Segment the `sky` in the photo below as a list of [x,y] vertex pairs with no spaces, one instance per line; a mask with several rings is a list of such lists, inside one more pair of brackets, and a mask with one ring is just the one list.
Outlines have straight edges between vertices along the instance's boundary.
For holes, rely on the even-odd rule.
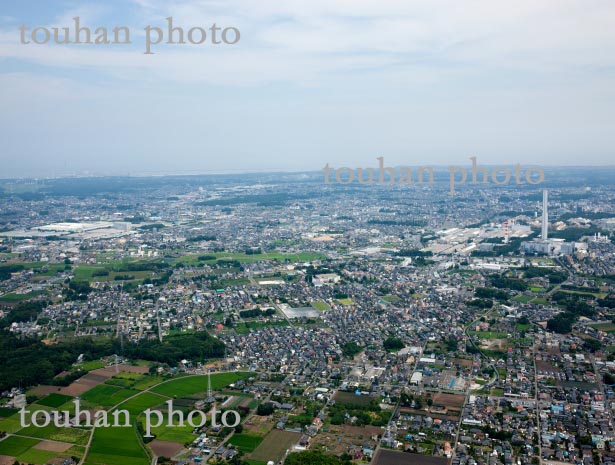
[[[118,0],[104,1],[0,0],[0,178],[78,175],[147,175],[227,172],[320,170],[324,165],[355,167],[377,166],[376,157],[384,157],[388,165],[460,165],[475,155],[480,163],[504,165],[615,165],[615,3],[611,0],[422,0]],[[75,15],[87,28],[129,26],[132,45],[20,44],[20,27],[70,27],[73,35]],[[145,54],[145,26],[160,27],[166,33],[167,16],[186,31],[193,27],[236,27],[242,36],[235,45],[192,44],[152,45],[153,54]]]

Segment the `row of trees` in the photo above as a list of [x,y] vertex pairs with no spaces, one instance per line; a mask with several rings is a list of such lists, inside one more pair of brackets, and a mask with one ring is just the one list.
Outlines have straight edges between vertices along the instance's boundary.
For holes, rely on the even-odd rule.
[[[118,339],[102,338],[80,338],[49,345],[32,338],[19,338],[7,331],[0,331],[0,391],[20,386],[25,388],[33,385],[54,383],[53,379],[57,374],[70,368],[80,354],[84,354],[84,360],[94,360],[119,353],[130,358],[147,360],[174,365],[184,358],[195,360],[220,357],[224,355],[224,343],[205,332],[200,332],[176,335],[165,338],[162,343],[157,340],[145,340],[138,343],[125,342],[123,350]],[[54,381],[58,384],[70,379]]]
[[[547,328],[552,331],[562,334],[568,333],[572,331],[572,327],[578,320],[580,316],[593,317],[595,313],[595,309],[591,306],[577,297],[573,297],[574,294],[557,293],[552,296],[552,300],[557,301],[559,305],[563,306],[565,311],[556,315],[547,322]],[[565,294],[565,297],[561,295],[559,294]]]
[[271,308],[265,309],[263,310],[259,308],[247,310],[240,310],[239,314],[241,318],[254,318],[264,316],[270,316],[276,314],[275,309]]
[[47,301],[30,301],[26,302],[22,302],[14,306],[6,316],[0,320],[0,330],[7,328],[14,322],[25,322],[33,320],[36,320],[41,311],[50,303]]

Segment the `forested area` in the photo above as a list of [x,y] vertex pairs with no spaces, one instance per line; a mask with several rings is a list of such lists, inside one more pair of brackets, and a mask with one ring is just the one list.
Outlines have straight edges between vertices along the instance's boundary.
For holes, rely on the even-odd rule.
[[168,336],[162,343],[157,340],[145,340],[138,343],[124,342],[123,349],[119,340],[114,338],[97,338],[83,337],[62,341],[55,344],[46,344],[38,339],[30,338],[20,338],[7,331],[0,331],[0,391],[20,386],[23,388],[41,383],[52,384],[54,376],[70,368],[80,354],[84,354],[84,360],[93,360],[116,354],[135,359],[141,359],[174,365],[182,359],[198,360],[221,357],[224,353],[224,343],[204,332],[199,332]]

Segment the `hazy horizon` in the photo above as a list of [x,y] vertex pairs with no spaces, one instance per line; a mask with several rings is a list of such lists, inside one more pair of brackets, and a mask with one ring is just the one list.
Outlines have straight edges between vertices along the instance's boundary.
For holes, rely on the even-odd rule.
[[[60,173],[56,175],[26,176],[0,176],[0,181],[31,181],[60,179],[114,178],[130,177],[139,178],[216,176],[239,175],[265,175],[270,174],[291,175],[301,175],[301,174],[322,176],[323,171],[322,166],[320,169],[302,170],[265,170],[242,170],[244,169],[200,171],[195,170],[181,171],[155,172],[98,173],[94,172],[72,173]],[[457,167],[471,169],[471,163],[439,164],[395,164],[390,166],[387,162],[386,166],[396,169],[403,167],[418,168],[418,167],[433,168],[435,173],[443,173],[448,176],[450,167]],[[585,170],[600,169],[615,170],[615,164],[593,165],[548,165],[524,164],[525,167],[543,168],[547,170],[558,170],[578,169]],[[378,167],[376,163],[360,166],[345,167],[335,165],[330,167],[331,169],[344,168],[350,168],[356,172],[356,168],[373,168],[378,174]],[[493,168],[499,166],[514,171],[514,164],[508,165],[485,164],[479,163],[479,167]],[[446,179],[435,178],[441,181]]]

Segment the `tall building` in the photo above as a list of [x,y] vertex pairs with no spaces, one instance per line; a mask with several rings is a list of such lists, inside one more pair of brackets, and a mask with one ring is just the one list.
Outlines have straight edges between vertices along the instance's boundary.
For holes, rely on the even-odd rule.
[[545,188],[543,191],[543,205],[542,228],[542,240],[547,242],[548,238],[548,220],[549,222],[548,215],[548,192]]
[[577,247],[576,243],[565,242],[563,239],[548,239],[548,225],[549,221],[548,210],[548,191],[544,188],[543,195],[542,228],[542,233],[540,239],[535,239],[532,241],[526,241],[521,243],[521,250],[527,253],[536,253],[548,255],[558,255],[562,254],[567,255],[571,255]]

